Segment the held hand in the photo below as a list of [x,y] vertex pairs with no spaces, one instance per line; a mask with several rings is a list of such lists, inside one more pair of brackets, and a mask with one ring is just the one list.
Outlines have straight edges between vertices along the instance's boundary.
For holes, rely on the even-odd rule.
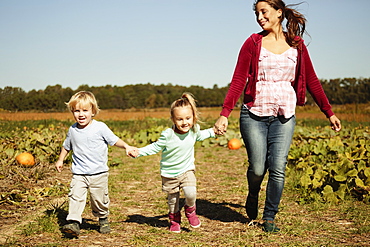
[[335,131],[337,132],[341,130],[341,124],[339,119],[334,115],[332,115],[329,119],[329,120],[331,124],[331,128]]
[[216,122],[213,129],[215,133],[215,134],[219,135],[223,135],[227,130],[228,125],[228,121],[227,117],[223,116],[220,116],[218,120]]
[[56,167],[56,169],[60,174],[61,170],[62,172],[63,162],[58,160],[55,165]]
[[131,157],[135,158],[139,155],[139,151],[138,148],[130,146],[126,148],[126,155]]

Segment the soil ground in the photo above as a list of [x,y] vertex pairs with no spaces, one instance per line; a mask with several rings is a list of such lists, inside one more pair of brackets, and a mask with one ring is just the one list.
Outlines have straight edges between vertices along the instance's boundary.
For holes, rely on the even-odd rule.
[[[107,246],[370,246],[370,237],[368,232],[361,230],[365,224],[369,224],[369,206],[359,202],[346,202],[340,205],[327,205],[316,203],[302,205],[298,203],[300,197],[293,188],[289,188],[289,180],[294,178],[287,178],[287,184],[276,220],[281,230],[278,234],[268,234],[263,232],[259,225],[248,226],[249,220],[246,215],[244,207],[247,190],[245,175],[247,160],[244,149],[232,150],[222,147],[196,147],[196,159],[198,187],[197,212],[202,222],[202,227],[192,230],[183,214],[182,232],[178,234],[170,233],[168,227],[166,195],[162,192],[158,166],[160,156],[156,155],[134,159],[126,157],[121,149],[113,148],[112,157],[121,157],[124,163],[110,168],[110,185],[111,213],[110,217],[112,233],[104,235],[99,233],[97,219],[92,216],[88,204],[83,215],[84,220],[80,236],[74,239],[65,238],[60,231],[65,222],[65,218],[68,209],[63,202],[67,202],[67,195],[39,200],[38,204],[30,204],[22,207],[8,204],[1,204],[0,237],[0,245],[7,246],[84,246],[88,247]],[[50,176],[33,186],[45,186],[59,182],[68,185],[71,177],[70,170],[66,167],[60,175],[50,163]],[[34,223],[47,215],[54,215],[57,227],[55,231],[39,230],[42,225]],[[263,210],[265,188],[261,190],[258,224]],[[362,220],[358,221],[355,214],[363,213]],[[32,234],[24,234],[27,227]]]

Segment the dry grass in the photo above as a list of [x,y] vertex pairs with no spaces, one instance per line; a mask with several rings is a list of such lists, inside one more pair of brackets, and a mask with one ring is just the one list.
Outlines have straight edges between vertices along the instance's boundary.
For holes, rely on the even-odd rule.
[[[130,120],[141,120],[148,117],[155,118],[169,118],[169,109],[165,108],[159,109],[135,110],[117,110],[113,109],[107,110],[102,110],[95,118],[99,120],[117,120],[121,121]],[[72,114],[68,112],[52,112],[48,113],[36,112],[16,112],[12,113],[8,112],[0,111],[0,120],[14,121],[54,119],[59,120],[64,120],[73,119]],[[360,106],[357,110],[352,106],[344,105],[346,106],[334,106],[333,108],[337,116],[342,120],[350,122],[370,122],[370,106],[366,105]],[[298,119],[326,119],[325,115],[315,106],[307,106],[303,107],[297,107],[297,112],[296,114]],[[210,118],[217,119],[221,109],[217,107],[215,108],[199,108],[202,118]],[[239,109],[235,109],[230,116],[238,118],[239,114]]]
[[[155,118],[169,118],[169,109],[161,108],[159,109],[137,110],[118,110],[114,109],[106,110],[102,110],[96,117],[96,119],[101,120],[117,120],[121,121],[130,120],[140,120],[144,119],[148,117]],[[0,120],[16,121],[31,120],[36,120],[53,119],[60,120],[73,119],[71,112],[8,112],[0,111]],[[220,108],[200,108],[201,113],[203,118],[212,117],[216,118],[218,115],[219,117]],[[238,116],[238,111],[234,111],[231,116]]]
[[[203,225],[198,229],[192,229],[183,217],[183,231],[179,235],[168,232],[166,195],[161,191],[161,185],[158,165],[160,156],[156,155],[134,159],[125,157],[123,151],[114,147],[110,156],[122,158],[123,164],[110,168],[110,189],[112,234],[102,235],[97,232],[97,220],[91,215],[89,204],[86,208],[81,236],[77,239],[65,239],[59,229],[65,223],[66,207],[53,209],[53,205],[60,205],[67,200],[67,193],[60,197],[43,197],[36,204],[30,203],[19,206],[4,203],[0,205],[0,245],[7,246],[370,246],[369,229],[368,223],[370,218],[368,205],[358,202],[347,201],[337,205],[326,205],[319,203],[301,205],[297,203],[300,197],[290,185],[293,178],[288,178],[277,220],[282,230],[277,234],[266,234],[258,226],[248,227],[244,206],[247,189],[245,175],[247,159],[244,149],[230,150],[218,146],[206,148],[200,147],[196,148],[196,157],[198,188],[197,210]],[[142,119],[146,117],[168,118],[168,109],[148,111],[102,111],[98,118],[102,120],[115,120]],[[23,186],[39,188],[48,187],[57,183],[69,185],[71,175],[67,168],[60,174],[56,173],[52,164],[50,164],[43,179]],[[0,112],[0,120],[35,120],[53,118],[59,120],[73,119],[70,113],[8,113]],[[369,114],[344,113],[337,111],[340,118],[347,121],[370,122]],[[315,109],[305,108],[297,113],[297,118],[325,119],[324,115]],[[205,108],[201,110],[204,118],[218,118],[219,108]],[[45,219],[55,226],[58,230],[46,231],[38,219]],[[260,214],[263,207],[264,191],[262,191],[260,201]],[[233,116],[238,117],[239,111],[234,111]]]
[[[8,237],[8,246],[370,246],[369,234],[360,229],[369,219],[368,206],[358,202],[346,202],[340,205],[326,205],[315,203],[301,206],[297,203],[299,196],[289,187],[284,193],[277,221],[282,230],[277,234],[266,234],[257,226],[247,227],[248,220],[244,208],[245,197],[247,192],[245,175],[246,165],[245,149],[241,149],[232,151],[222,147],[211,147],[207,148],[197,147],[196,156],[198,187],[197,211],[202,223],[201,228],[192,229],[184,216],[180,235],[168,232],[168,226],[166,196],[161,190],[161,185],[158,166],[160,156],[156,155],[134,159],[124,157],[122,151],[117,148],[113,149],[112,155],[122,157],[124,164],[110,168],[110,182],[111,214],[110,218],[113,231],[108,235],[103,235],[97,232],[97,219],[93,217],[88,206],[86,208],[80,237],[76,239],[67,239],[62,237],[60,231],[48,232],[40,231],[27,236],[18,229],[24,229],[24,225],[35,220],[35,215],[46,215],[51,203],[44,202],[35,207],[27,209],[22,209],[22,214],[14,212],[17,216],[7,227],[0,230],[0,235]],[[51,169],[50,181],[58,180],[63,183],[69,183],[70,173],[67,168],[59,175]],[[55,224],[62,226],[65,222],[65,209],[55,212]],[[260,214],[263,207],[264,188],[261,193],[260,208]],[[62,197],[53,200],[67,201],[67,194]],[[23,228],[18,227],[23,224]]]

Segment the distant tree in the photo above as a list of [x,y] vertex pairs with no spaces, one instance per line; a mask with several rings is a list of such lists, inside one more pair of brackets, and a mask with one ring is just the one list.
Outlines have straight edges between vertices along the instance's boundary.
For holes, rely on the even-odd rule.
[[145,101],[146,108],[154,108],[156,105],[156,100],[157,96],[156,94],[152,94],[147,98],[146,97]]
[[[156,86],[150,83],[145,84],[140,84],[120,86],[114,86],[110,85],[95,87],[91,87],[85,84],[80,85],[75,91],[68,87],[64,88],[60,85],[48,86],[43,90],[33,90],[26,92],[18,87],[10,87],[0,88],[0,107],[5,110],[14,111],[66,111],[65,101],[66,103],[73,94],[79,91],[92,91],[95,95],[101,108],[104,109],[154,108],[163,107],[169,107],[172,102],[180,97],[182,93],[189,92],[193,94],[199,106],[204,107],[221,107],[229,87],[229,85],[220,88],[215,83],[212,88],[207,88],[197,85],[193,85],[189,87],[174,85],[170,83]],[[346,78],[342,79],[321,80],[325,92],[331,104],[349,104],[353,103],[357,104],[370,102],[370,78]],[[307,93],[307,104],[315,104],[311,96]],[[241,105],[243,96],[237,101],[237,107]]]
[[47,86],[45,90],[44,89],[43,100],[43,111],[61,111],[65,109],[65,105],[61,97],[64,93],[61,85],[58,84],[54,86]]
[[27,105],[24,101],[24,100],[26,93],[24,90],[18,87],[4,87],[6,88],[0,90],[0,98],[1,108],[11,111],[22,111],[26,109]]

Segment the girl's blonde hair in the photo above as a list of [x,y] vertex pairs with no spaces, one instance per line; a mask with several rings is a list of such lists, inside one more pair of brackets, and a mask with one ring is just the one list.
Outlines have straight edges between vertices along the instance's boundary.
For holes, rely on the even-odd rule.
[[92,112],[94,116],[98,114],[100,110],[98,106],[98,104],[95,97],[93,93],[88,91],[80,91],[75,94],[70,98],[69,102],[65,103],[70,111],[73,113],[76,108],[77,104],[84,105],[82,106],[91,105],[92,109]]
[[196,106],[196,101],[191,93],[186,92],[182,94],[181,98],[174,101],[171,105],[170,114],[171,112],[171,120],[174,121],[174,110],[179,107],[185,107],[190,106],[192,110],[193,114],[193,119],[194,121],[193,126],[193,130],[196,123],[200,122],[199,117],[200,114]]

